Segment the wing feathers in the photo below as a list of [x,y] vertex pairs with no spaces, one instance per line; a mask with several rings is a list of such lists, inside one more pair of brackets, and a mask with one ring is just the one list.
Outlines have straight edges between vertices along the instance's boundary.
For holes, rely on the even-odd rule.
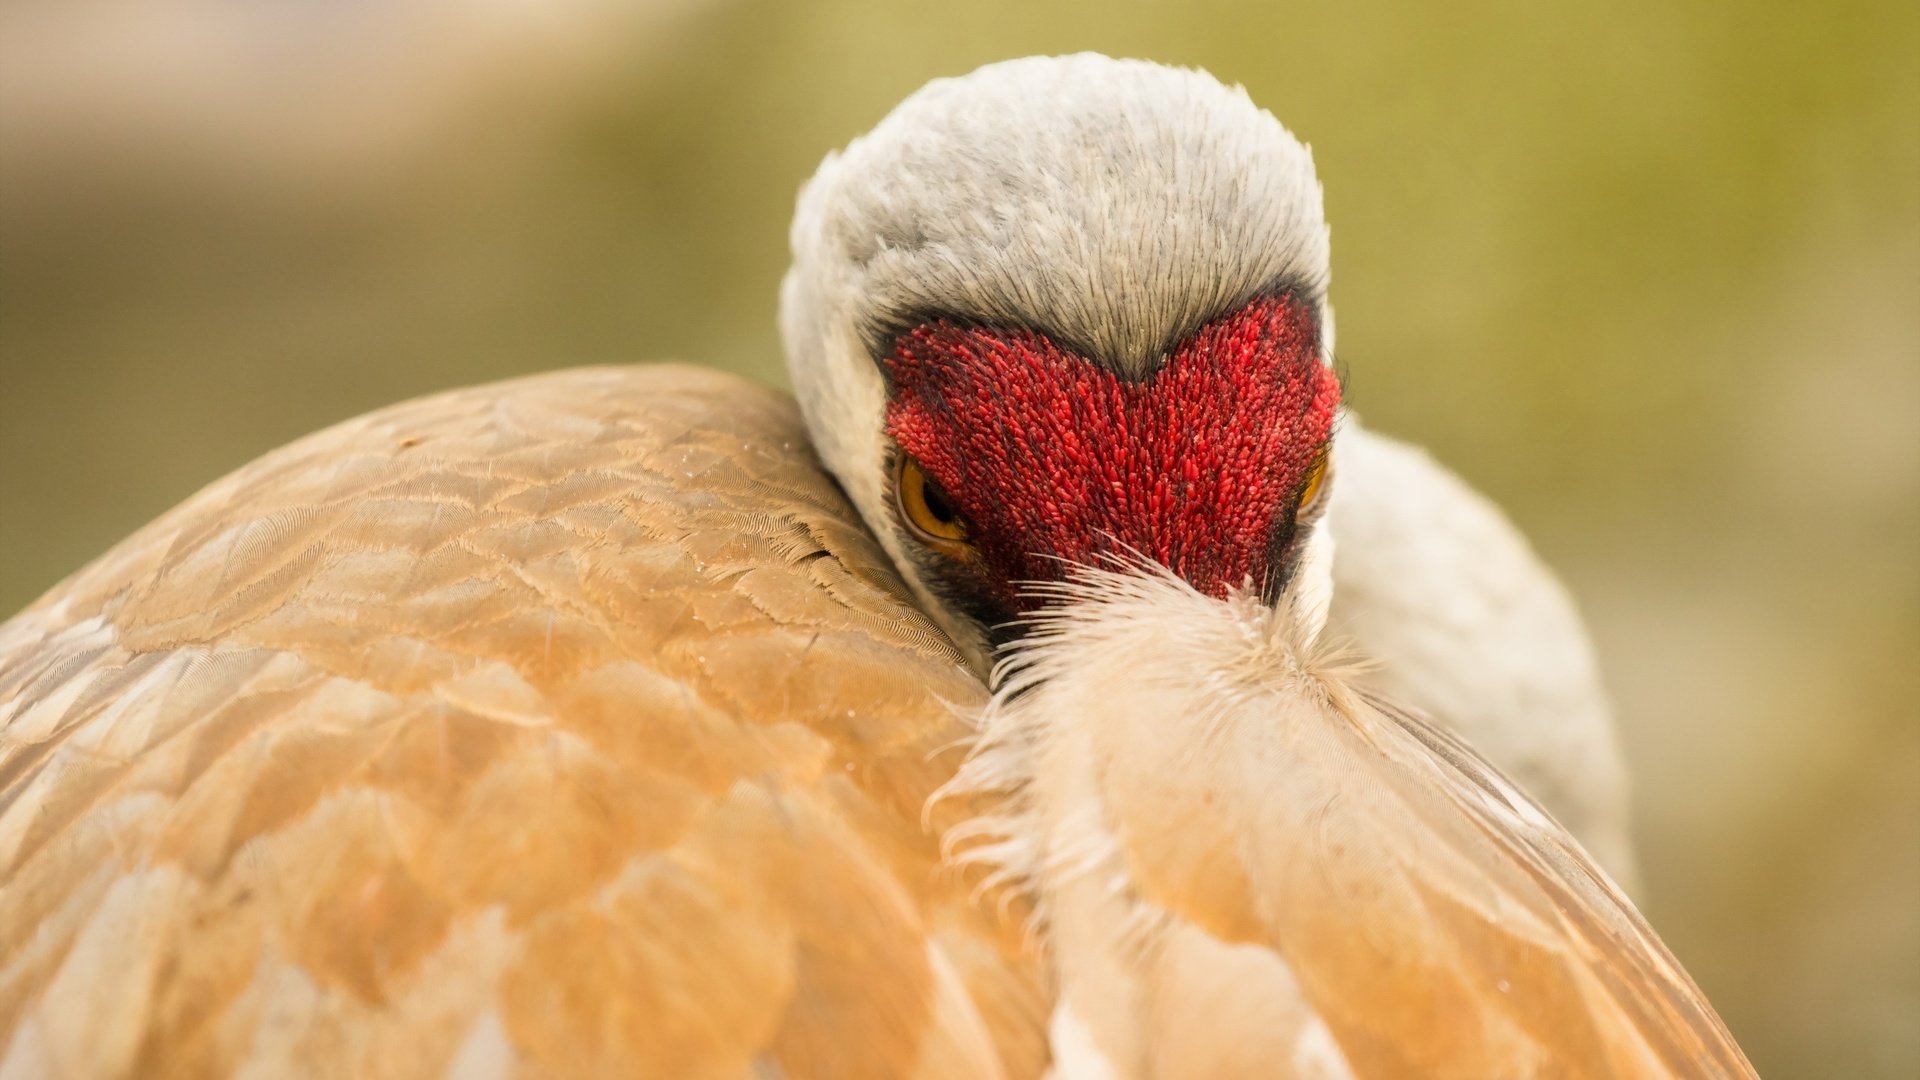
[[[951,780],[985,692],[907,593],[814,460],[784,397],[716,374],[661,368],[568,372],[413,401],[312,436],[217,482],[0,627],[0,1074],[106,1077],[263,1073],[544,1075],[1029,1077],[1049,1067],[1049,1029],[1071,1044],[1058,1065],[1177,1076],[1749,1075],[1744,1060],[1677,963],[1564,832],[1456,739],[1358,692],[1240,609],[1130,578],[1105,612],[1072,609],[988,710],[989,747],[927,812],[929,796]],[[1025,892],[976,903],[980,873],[942,866],[935,833],[982,838]],[[1046,928],[1046,955],[1021,939],[1032,920]]]
[[538,1075],[1035,1076],[1044,1063],[1044,998],[1017,926],[969,903],[970,880],[941,870],[921,806],[952,767],[931,758],[965,733],[949,705],[981,694],[810,457],[789,401],[722,375],[661,368],[570,372],[408,402],[298,442],[207,488],[0,629],[0,1057],[31,1074],[109,1076],[262,1072],[414,1077],[461,1064]]
[[1086,572],[1035,625],[986,713],[984,748],[961,772],[956,788],[1002,797],[992,816],[968,828],[989,840],[1022,836],[1036,852],[1014,871],[1041,902],[1067,1007],[1121,1075],[1151,1075],[1160,1047],[1180,1044],[1221,1075],[1268,1075],[1268,1068],[1197,1047],[1255,1045],[1286,1031],[1303,1069],[1381,1077],[1601,1076],[1746,1077],[1752,1072],[1704,999],[1634,911],[1562,830],[1456,739],[1358,693],[1297,633],[1297,622],[1250,597],[1213,601],[1165,572]]

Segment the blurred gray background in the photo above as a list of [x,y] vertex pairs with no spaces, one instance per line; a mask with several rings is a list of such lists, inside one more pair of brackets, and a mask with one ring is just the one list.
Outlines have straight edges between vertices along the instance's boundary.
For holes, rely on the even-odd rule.
[[1769,1077],[1920,1076],[1920,209],[1920,4],[1898,2],[1337,4],[967,3],[536,0],[15,0],[0,6],[0,614],[14,610],[201,484],[299,434],[404,396],[546,368],[677,356],[782,381],[772,313],[793,195],[815,164],[926,79],[1013,55],[1090,49],[1197,65],[1245,86],[1315,148],[1334,228],[1334,291],[1351,400],[1375,426],[1421,441],[1504,504],[1566,577],[1592,619],[1635,769],[1649,913]]

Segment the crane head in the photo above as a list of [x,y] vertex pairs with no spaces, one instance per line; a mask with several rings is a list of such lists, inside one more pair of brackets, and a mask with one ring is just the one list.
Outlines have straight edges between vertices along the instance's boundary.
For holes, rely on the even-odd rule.
[[1270,115],[1204,73],[1086,55],[1012,61],[930,84],[820,169],[801,195],[792,238],[794,262],[782,289],[782,327],[794,383],[818,451],[931,611],[982,666],[1020,626],[1071,568],[1123,561],[1159,563],[1213,597],[1252,588],[1272,602],[1293,591],[1326,592],[1324,539],[1312,526],[1323,505],[1340,389],[1332,372],[1326,229],[1309,153]]

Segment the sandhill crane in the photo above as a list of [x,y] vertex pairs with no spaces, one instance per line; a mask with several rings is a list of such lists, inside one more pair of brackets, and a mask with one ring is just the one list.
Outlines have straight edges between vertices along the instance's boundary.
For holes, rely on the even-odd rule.
[[928,86],[825,166],[801,195],[781,313],[797,399],[692,367],[583,369],[439,395],[376,412],[290,445],[209,486],[0,628],[0,1075],[1055,1077],[1750,1075],[1745,1059],[1682,969],[1570,835],[1464,742],[1382,697],[1388,687],[1506,761],[1613,858],[1626,858],[1616,759],[1583,639],[1564,597],[1495,512],[1417,453],[1340,421],[1319,192],[1306,151],[1270,116],[1203,74],[1084,56],[1011,62]]

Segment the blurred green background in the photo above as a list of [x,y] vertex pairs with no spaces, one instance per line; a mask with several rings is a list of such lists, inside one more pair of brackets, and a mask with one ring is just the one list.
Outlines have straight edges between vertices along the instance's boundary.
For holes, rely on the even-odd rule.
[[1352,400],[1375,426],[1424,442],[1505,505],[1567,577],[1592,619],[1635,769],[1649,913],[1769,1077],[1920,1076],[1920,80],[1920,4],[1850,3],[1393,4],[952,4],[410,0],[340,4],[222,0],[18,0],[0,8],[0,611],[12,611],[196,487],[293,436],[403,396],[550,367],[679,356],[782,381],[773,311],[793,193],[815,164],[926,79],[1008,56],[1089,48],[1201,66],[1241,83],[1315,148],[1334,228],[1334,291]]

